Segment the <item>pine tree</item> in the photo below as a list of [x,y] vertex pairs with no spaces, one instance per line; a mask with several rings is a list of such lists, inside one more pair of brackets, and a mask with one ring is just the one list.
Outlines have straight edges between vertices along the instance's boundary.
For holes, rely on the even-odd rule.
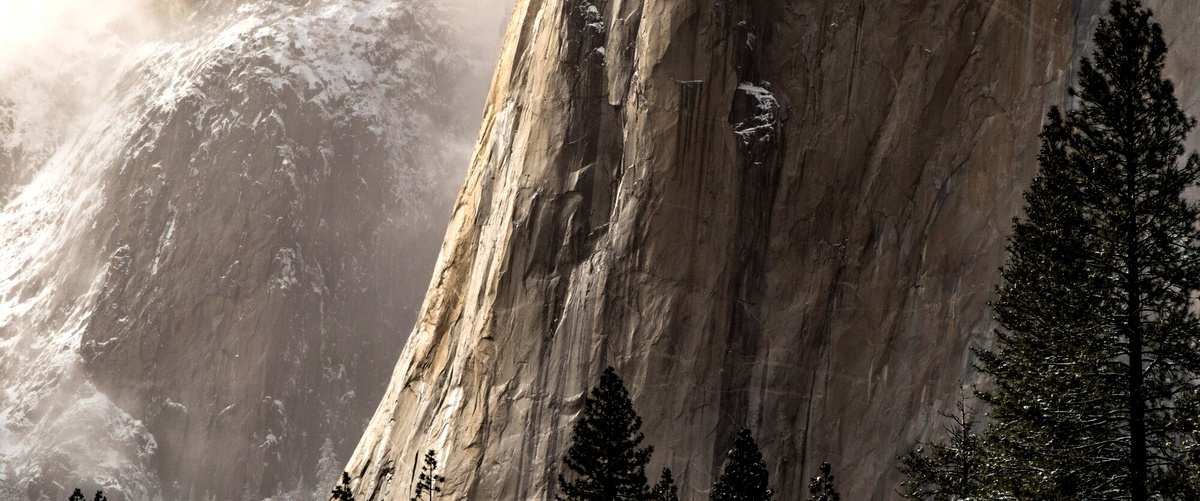
[[809,488],[810,496],[809,501],[840,501],[840,496],[835,487],[835,480],[832,471],[832,466],[827,462],[823,462],[819,468],[819,475],[810,480]]
[[652,501],[679,501],[677,487],[674,481],[672,471],[668,468],[663,468],[660,479],[651,491],[649,499]]
[[760,451],[749,430],[743,429],[736,437],[732,448],[728,453],[723,472],[713,487],[710,498],[713,501],[769,501],[774,493],[769,487],[769,473]]
[[73,492],[68,499],[68,501],[83,501],[86,499],[82,493],[81,489],[77,488]]
[[1200,392],[1195,392],[1189,395],[1185,395],[1180,398],[1179,413],[1183,415],[1182,426],[1190,430],[1187,437],[1181,441],[1180,446],[1186,456],[1184,466],[1167,479],[1168,488],[1187,494],[1190,499],[1200,499],[1200,444]]
[[350,488],[351,479],[347,472],[343,472],[339,484],[334,487],[330,501],[354,501],[354,498]]
[[987,481],[985,474],[986,461],[983,442],[977,431],[978,422],[975,409],[968,406],[964,394],[959,400],[955,412],[942,414],[949,421],[944,430],[947,436],[947,443],[935,443],[921,444],[901,458],[900,471],[905,477],[900,486],[900,496],[906,499],[941,501],[951,501],[959,499],[973,499],[982,495]]
[[1194,155],[1180,163],[1184,141],[1195,124],[1178,106],[1172,84],[1161,76],[1167,50],[1160,27],[1137,0],[1113,0],[1095,35],[1096,53],[1080,64],[1079,89],[1070,92],[1077,105],[1070,113],[1051,109],[1041,136],[1040,172],[1026,196],[1025,218],[1016,222],[994,310],[1001,327],[993,350],[977,352],[981,370],[995,386],[979,396],[992,407],[987,432],[988,465],[999,480],[991,487],[1010,497],[1029,499],[1181,499],[1179,479],[1186,469],[1186,452],[1180,447],[1189,431],[1177,397],[1196,391],[1200,364],[1200,325],[1190,309],[1191,294],[1200,287],[1200,240],[1196,229],[1197,207],[1181,196],[1200,179],[1200,161]]
[[443,476],[436,474],[438,464],[434,450],[428,450],[424,458],[424,463],[416,485],[416,490],[412,501],[433,500],[435,495],[441,492],[441,485],[446,480]]
[[610,366],[604,372],[598,384],[585,399],[582,412],[573,429],[572,442],[563,461],[575,478],[569,482],[563,475],[559,476],[560,501],[640,501],[646,498],[649,490],[645,473],[652,451],[651,447],[640,447],[644,437],[640,431],[641,419],[635,411],[625,386]]
[[108,501],[108,499],[103,493],[103,491],[97,491],[94,497],[94,501]]

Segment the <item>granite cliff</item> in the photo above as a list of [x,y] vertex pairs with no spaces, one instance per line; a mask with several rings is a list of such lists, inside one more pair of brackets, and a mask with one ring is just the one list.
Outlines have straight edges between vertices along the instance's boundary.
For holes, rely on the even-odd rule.
[[[1004,257],[1004,240],[1036,167],[1037,133],[1047,107],[1065,103],[1073,66],[1085,52],[1100,0],[909,1],[819,0],[698,2],[674,0],[519,0],[509,27],[471,166],[457,202],[425,302],[381,404],[347,466],[357,500],[407,500],[416,455],[428,447],[446,460],[447,499],[550,499],[580,395],[606,365],[618,367],[633,391],[657,465],[671,465],[687,499],[704,499],[737,428],[750,427],[763,445],[775,487],[788,500],[799,496],[822,459],[834,463],[847,499],[892,499],[897,482],[896,456],[940,428],[939,415],[973,379],[968,347],[987,342],[993,325],[986,307]],[[1171,69],[1185,104],[1195,111],[1200,3],[1154,1],[1173,47]]]

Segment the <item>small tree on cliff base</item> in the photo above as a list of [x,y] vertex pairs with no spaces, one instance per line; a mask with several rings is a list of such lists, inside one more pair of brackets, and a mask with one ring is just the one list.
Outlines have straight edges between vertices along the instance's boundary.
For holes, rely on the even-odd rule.
[[[68,501],[84,501],[85,498],[80,488],[76,488],[70,496],[69,495]],[[94,496],[93,501],[108,501],[108,498],[104,495],[102,490],[98,490]]]
[[769,473],[760,451],[749,430],[744,429],[736,436],[733,447],[729,450],[723,472],[713,487],[710,498],[713,501],[769,501],[774,493],[769,487]]
[[824,462],[820,465],[818,476],[814,477],[810,480],[809,487],[810,496],[809,501],[840,501],[840,495],[836,489],[834,477],[832,473],[832,467],[829,462]]
[[411,501],[433,500],[436,493],[441,493],[441,485],[446,480],[443,476],[436,474],[438,464],[434,450],[430,450],[425,454],[424,461],[424,465],[419,476],[414,496]]
[[1182,162],[1184,141],[1196,122],[1182,111],[1163,72],[1167,49],[1160,27],[1138,0],[1114,0],[1095,33],[1095,57],[1081,62],[1078,91],[1070,91],[1078,106],[1066,114],[1051,109],[1041,134],[1040,171],[1026,195],[1025,218],[1016,223],[994,310],[1001,327],[993,350],[977,351],[980,371],[991,378],[992,389],[979,395],[991,408],[985,443],[987,467],[992,474],[987,495],[1007,499],[1197,499],[1187,481],[1187,440],[1191,425],[1183,396],[1196,393],[1200,363],[1200,324],[1191,309],[1192,295],[1200,286],[1200,236],[1196,229],[1198,206],[1183,199],[1184,191],[1200,182],[1200,160],[1193,156]]
[[650,494],[644,469],[652,453],[652,447],[640,447],[644,437],[640,431],[641,419],[635,411],[625,386],[612,367],[604,371],[599,383],[585,398],[582,412],[574,426],[571,443],[563,462],[572,473],[570,482],[563,474],[559,476],[560,501],[642,501]]
[[899,496],[908,499],[951,501],[961,499],[974,499],[983,494],[985,482],[985,465],[983,443],[977,431],[978,424],[975,410],[967,406],[965,395],[959,399],[955,412],[942,415],[949,421],[944,430],[947,437],[947,442],[922,444],[901,458],[900,470],[906,479],[900,484]]
[[350,477],[347,472],[343,472],[339,484],[335,486],[331,494],[330,501],[355,501],[350,488]]
[[678,494],[678,489],[674,481],[672,471],[668,468],[664,468],[659,481],[652,490],[649,499],[652,501],[679,501]]

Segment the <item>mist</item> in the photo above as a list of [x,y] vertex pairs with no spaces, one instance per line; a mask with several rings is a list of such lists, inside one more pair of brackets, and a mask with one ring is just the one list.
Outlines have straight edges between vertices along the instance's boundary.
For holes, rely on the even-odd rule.
[[[223,2],[197,2],[202,8],[189,12],[188,1],[120,0],[0,0],[0,119],[7,117],[13,124],[7,133],[0,120],[0,148],[22,151],[27,158],[5,179],[0,165],[0,195],[6,185],[29,176],[69,130],[86,121],[133,66],[158,44],[185,37],[198,21],[211,16],[211,5]],[[463,119],[474,125],[490,82],[491,67],[497,56],[512,5],[512,0],[451,0],[443,4],[458,47],[473,54],[486,65],[467,69],[471,78],[455,83],[468,105],[457,107]],[[334,2],[312,1],[315,6]]]
[[447,4],[376,0],[173,2],[117,0],[0,1],[0,499],[65,499],[72,487],[106,490],[111,501],[170,499],[324,499],[384,387],[423,297],[455,191],[466,169],[510,3],[457,1]]
[[44,151],[62,138],[64,131],[88,116],[103,100],[122,73],[121,69],[131,62],[140,46],[160,32],[162,21],[152,14],[147,1],[115,0],[48,0],[33,2],[21,0],[3,0],[0,4],[0,93],[11,104],[15,131],[5,139],[9,148],[20,144],[28,151]]

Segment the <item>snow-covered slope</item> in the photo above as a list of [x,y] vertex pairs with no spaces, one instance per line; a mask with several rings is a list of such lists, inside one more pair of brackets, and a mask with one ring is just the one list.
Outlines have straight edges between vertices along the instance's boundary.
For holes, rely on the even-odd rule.
[[[438,1],[332,0],[311,2],[182,2],[137,12],[151,26],[128,38],[129,27],[105,23],[67,55],[105,55],[80,63],[34,65],[0,77],[0,269],[0,499],[64,499],[72,486],[105,488],[111,499],[311,499],[326,492],[377,400],[423,291],[470,141],[478,89],[461,83],[486,81],[488,55],[456,47],[450,14]],[[91,70],[55,89],[41,83],[70,67]]]

